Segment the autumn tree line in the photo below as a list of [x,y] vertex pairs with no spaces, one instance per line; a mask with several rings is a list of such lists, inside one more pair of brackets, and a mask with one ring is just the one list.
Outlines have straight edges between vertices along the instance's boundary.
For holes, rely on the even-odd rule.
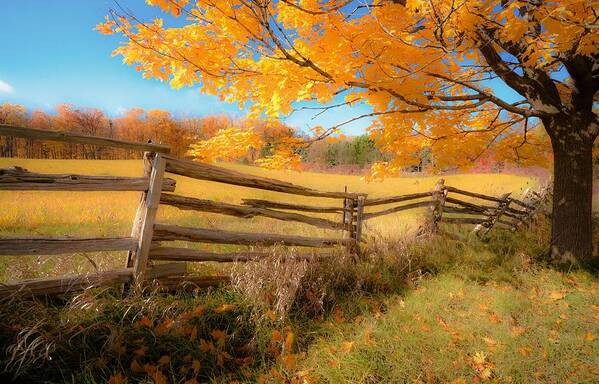
[[[185,157],[191,144],[214,137],[220,130],[229,128],[250,129],[258,133],[265,144],[260,148],[255,148],[239,159],[243,162],[252,163],[257,158],[269,155],[276,142],[284,138],[300,135],[297,131],[279,121],[267,121],[245,117],[237,118],[225,115],[212,115],[204,117],[184,118],[175,118],[171,113],[161,110],[145,110],[138,108],[128,110],[120,117],[112,118],[100,110],[92,108],[79,108],[66,104],[57,105],[52,112],[37,110],[29,111],[25,106],[9,103],[0,104],[0,123],[43,129],[115,138],[132,141],[161,143],[169,145],[174,156]],[[27,139],[0,137],[0,157],[13,157],[55,159],[137,159],[140,155],[138,151],[74,144],[41,142]],[[301,151],[302,162],[308,167],[327,168],[338,166],[353,166],[357,168],[364,168],[386,158],[364,134],[358,137],[347,137],[337,140],[324,140],[316,142]]]

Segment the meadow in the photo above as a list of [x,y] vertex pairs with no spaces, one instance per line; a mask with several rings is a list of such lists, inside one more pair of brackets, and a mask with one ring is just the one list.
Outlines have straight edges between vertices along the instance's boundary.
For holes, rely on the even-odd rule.
[[[139,200],[139,192],[92,192],[0,191],[0,236],[128,236]],[[410,176],[390,178],[378,183],[366,183],[360,176],[288,171],[275,171],[237,164],[221,164],[221,166],[241,172],[278,179],[324,191],[343,191],[346,186],[349,192],[366,192],[370,198],[431,190],[440,176]],[[122,252],[103,252],[84,255],[32,256],[3,258],[0,267],[1,280],[8,280],[89,272],[97,268],[101,270],[122,266],[125,258]],[[160,206],[157,222],[189,226],[252,232],[263,232],[317,236],[338,234],[304,225],[259,217],[243,219],[214,214],[183,211],[173,207]],[[94,175],[137,176],[142,173],[142,162],[138,160],[45,160],[1,158],[0,168],[16,165],[37,173],[68,173]],[[236,204],[240,204],[242,198],[265,199],[290,202],[290,195],[192,179],[168,174],[177,181],[176,194]],[[446,184],[471,191],[496,195],[512,191],[516,197],[526,188],[535,186],[536,180],[522,176],[503,174],[457,174],[444,176]],[[381,217],[366,222],[365,233],[378,236],[399,236],[417,227],[427,213],[423,208]],[[293,196],[293,203],[329,206],[340,201],[323,198]],[[185,244],[190,247],[216,251],[239,249],[232,246]],[[340,214],[324,214],[321,216],[341,221]],[[208,274],[212,270],[210,266],[202,271]]]
[[[542,258],[548,248],[549,225],[542,215],[527,230],[512,232],[494,229],[486,240],[466,236],[469,228],[452,228],[463,236],[463,241],[441,236],[416,240],[406,234],[419,226],[427,211],[421,209],[378,218],[367,223],[366,234],[376,241],[369,244],[368,257],[354,261],[342,253],[332,259],[310,263],[295,261],[280,262],[287,252],[277,248],[269,259],[237,265],[195,264],[193,268],[200,273],[232,272],[233,285],[211,290],[163,294],[150,289],[125,296],[111,290],[87,290],[81,294],[50,300],[21,300],[17,298],[0,301],[0,342],[6,346],[1,360],[9,379],[80,383],[275,383],[463,383],[596,382],[599,377],[599,306],[596,276],[579,269],[564,274],[545,264]],[[0,236],[127,236],[139,201],[138,192],[0,192]],[[379,183],[366,183],[357,176],[271,171],[235,164],[220,164],[234,170],[284,180],[322,190],[366,192],[371,198],[430,190],[440,176],[402,176]],[[2,281],[122,267],[125,257],[122,251],[54,256],[3,257],[0,271]],[[159,211],[159,222],[242,231],[322,235],[322,231],[299,224],[256,218],[243,220],[226,216],[192,213],[162,206]],[[141,160],[111,161],[0,159],[0,167],[18,165],[35,172],[133,176],[141,174]],[[178,194],[239,204],[243,198],[289,201],[287,195],[168,175],[176,179]],[[535,178],[505,174],[444,174],[447,185],[495,196],[508,191],[518,196],[538,182]],[[328,199],[293,196],[293,202],[330,206]],[[189,244],[185,245],[215,251],[231,250],[228,246]]]

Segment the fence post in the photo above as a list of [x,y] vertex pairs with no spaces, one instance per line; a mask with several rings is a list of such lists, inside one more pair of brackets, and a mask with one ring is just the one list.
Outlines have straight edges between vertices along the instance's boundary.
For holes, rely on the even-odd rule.
[[494,226],[499,219],[503,214],[511,202],[511,200],[509,197],[512,193],[506,193],[500,196],[501,201],[497,203],[495,210],[489,215],[487,225],[482,232],[481,236],[486,235]]
[[149,188],[144,202],[142,206],[143,217],[133,264],[134,272],[134,278],[136,282],[141,282],[147,267],[148,258],[151,245],[155,220],[157,211],[159,204],[166,163],[165,159],[158,153],[154,159],[150,179]]
[[[131,233],[131,237],[138,239],[141,232],[142,224],[144,220],[146,209],[145,202],[146,204],[147,191],[141,192],[138,208],[133,223]],[[142,160],[143,162],[143,177],[149,179],[150,179],[152,170],[152,163],[155,153],[149,152],[144,152]],[[129,268],[133,266],[133,262],[135,255],[135,251],[129,251],[128,253],[125,267]]]
[[[345,238],[348,234],[350,232],[346,232],[346,231],[348,227],[348,212],[349,206],[348,199],[345,197],[343,200],[342,222],[343,227],[342,232],[342,237]],[[346,194],[348,189],[347,186],[344,187],[344,191]]]
[[444,185],[445,181],[444,179],[440,179],[437,183],[433,189],[432,194],[432,204],[430,212],[430,217],[429,230],[435,234],[438,230],[438,222],[442,220],[443,209],[447,192]]
[[[345,215],[345,222],[346,226],[347,234],[346,238],[355,239],[355,229],[354,224],[355,214],[354,216],[355,210],[355,203],[354,199],[348,198],[345,205],[346,210]],[[353,244],[349,243],[347,247],[348,252],[352,253],[354,249]]]
[[362,254],[361,253],[361,246],[363,219],[364,203],[367,196],[358,196],[355,202],[356,210],[355,234],[355,250],[358,255]]

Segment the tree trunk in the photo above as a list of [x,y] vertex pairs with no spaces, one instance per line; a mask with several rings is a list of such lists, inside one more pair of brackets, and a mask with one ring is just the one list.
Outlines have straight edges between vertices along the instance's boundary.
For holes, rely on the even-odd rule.
[[551,258],[556,263],[567,266],[577,262],[585,266],[596,266],[597,260],[593,260],[592,221],[593,172],[592,159],[592,147],[593,141],[581,134],[578,128],[578,134],[568,122],[562,122],[559,127],[553,127],[552,142],[554,157],[554,186],[552,224]]

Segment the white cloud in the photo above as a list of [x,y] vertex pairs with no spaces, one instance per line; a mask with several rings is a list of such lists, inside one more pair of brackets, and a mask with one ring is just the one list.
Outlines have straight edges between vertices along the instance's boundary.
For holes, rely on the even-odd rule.
[[0,81],[0,93],[6,93],[10,94],[14,93],[14,88],[9,84],[1,80]]

